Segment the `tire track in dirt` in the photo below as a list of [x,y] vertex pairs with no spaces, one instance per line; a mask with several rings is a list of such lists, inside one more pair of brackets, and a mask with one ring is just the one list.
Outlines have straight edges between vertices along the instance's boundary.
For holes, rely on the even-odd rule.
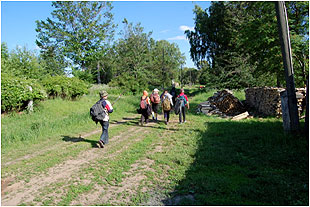
[[[59,149],[60,145],[62,148],[69,146],[70,146],[75,143],[69,142],[61,142],[53,144],[53,146],[50,145],[49,140],[45,141],[44,140],[43,144],[40,144],[40,146],[47,146],[45,147],[40,147],[40,150],[37,150],[37,151],[18,158],[13,160],[9,160],[5,162],[2,161],[1,164],[2,166],[6,167],[10,165],[16,164],[19,162],[21,162],[44,154],[50,151],[52,151],[56,149]],[[101,130],[101,128],[83,134],[79,134],[79,139],[78,137],[76,141],[78,141],[91,136],[95,134],[101,133],[102,128]],[[110,127],[108,128],[112,128],[120,124],[120,123],[124,123],[123,121],[134,119],[137,117],[133,117],[135,118],[123,118],[122,121],[117,121],[114,123],[110,123]]]
[[[22,200],[23,203],[32,201],[40,189],[57,181],[63,179],[70,178],[72,174],[80,169],[84,165],[94,160],[103,156],[108,151],[100,149],[92,148],[80,154],[77,158],[72,160],[68,160],[63,163],[49,169],[47,175],[43,175],[34,177],[30,179],[27,183],[23,181],[15,183],[5,189],[2,189],[2,205],[18,205]],[[125,139],[134,135],[140,132],[143,128],[136,129],[136,125],[127,129],[129,130],[111,138],[111,143],[105,148],[107,149],[112,148],[120,142],[125,140]]]
[[[105,204],[110,203],[117,205],[122,205],[130,203],[130,197],[127,196],[125,199],[120,201],[117,195],[125,191],[132,196],[136,195],[136,190],[142,183],[147,177],[144,172],[156,171],[150,167],[154,164],[154,160],[148,159],[147,156],[154,153],[158,152],[158,145],[162,150],[162,141],[168,136],[176,130],[177,124],[176,120],[171,120],[171,122],[174,121],[174,124],[170,123],[167,127],[163,135],[161,135],[159,141],[152,144],[154,147],[152,151],[148,151],[145,156],[135,162],[127,172],[122,172],[126,176],[121,183],[116,186],[111,185],[107,184],[103,186],[97,184],[91,192],[85,194],[79,195],[79,199],[72,202],[70,205],[85,205],[89,206]],[[142,190],[142,192],[147,192],[148,190],[145,186]],[[102,192],[104,192],[104,196],[101,196]]]

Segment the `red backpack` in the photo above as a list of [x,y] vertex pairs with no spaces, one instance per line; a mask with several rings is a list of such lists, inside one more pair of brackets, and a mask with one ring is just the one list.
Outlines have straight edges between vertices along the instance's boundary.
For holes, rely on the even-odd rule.
[[146,99],[148,98],[142,99],[142,98],[141,96],[140,107],[142,109],[146,109],[147,108],[147,104]]
[[157,104],[160,103],[160,98],[158,94],[152,94],[152,100],[153,98],[152,102]]

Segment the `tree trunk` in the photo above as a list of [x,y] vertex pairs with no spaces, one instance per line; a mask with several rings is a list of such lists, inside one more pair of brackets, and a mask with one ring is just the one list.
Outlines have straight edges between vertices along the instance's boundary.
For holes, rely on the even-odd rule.
[[100,63],[98,60],[97,65],[97,80],[98,84],[101,84],[100,69]]
[[[305,59],[303,58],[301,62],[302,72],[303,79],[304,81],[304,85],[307,85],[308,84],[306,71],[305,68],[305,62],[303,60]],[[303,56],[304,58],[304,53]]]

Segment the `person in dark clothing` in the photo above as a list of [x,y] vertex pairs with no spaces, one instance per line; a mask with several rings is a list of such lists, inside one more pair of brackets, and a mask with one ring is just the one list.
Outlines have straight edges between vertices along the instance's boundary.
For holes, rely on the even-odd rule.
[[105,111],[106,116],[105,116],[103,120],[99,121],[102,127],[102,133],[99,142],[99,146],[100,148],[104,148],[104,145],[107,144],[108,144],[108,140],[109,136],[108,137],[109,119],[109,114],[113,112],[113,108],[111,104],[107,99],[108,97],[108,93],[105,91],[100,91],[99,94],[101,99],[100,100]]
[[144,121],[147,125],[148,121],[148,118],[150,114],[151,110],[150,109],[150,100],[148,96],[148,92],[147,91],[143,91],[143,96],[141,98],[140,102],[141,118],[140,122],[143,127]]
[[182,116],[183,118],[183,123],[187,122],[186,121],[185,108],[186,106],[189,110],[189,101],[187,95],[184,94],[184,90],[182,87],[181,92],[178,96],[177,98],[181,98],[184,99],[183,103],[184,104],[179,107],[181,107],[179,115],[179,123],[182,124]]
[[170,113],[171,109],[173,105],[172,97],[171,94],[168,93],[168,90],[165,90],[163,95],[162,96],[161,100],[162,102],[162,107],[164,114],[165,124],[167,125],[169,121]]
[[175,105],[176,101],[176,93],[177,95],[175,86],[173,83],[172,88],[170,91],[170,95],[172,96],[173,105]]
[[160,101],[160,97],[158,93],[160,91],[156,88],[152,91],[154,92],[150,95],[150,99],[152,107],[152,114],[153,120],[156,120],[157,122],[158,114],[158,110]]

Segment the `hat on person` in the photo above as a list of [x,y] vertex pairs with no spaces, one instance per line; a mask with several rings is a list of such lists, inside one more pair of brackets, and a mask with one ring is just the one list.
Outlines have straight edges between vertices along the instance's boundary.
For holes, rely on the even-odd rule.
[[158,92],[160,91],[156,88],[152,91],[157,92]]
[[100,91],[99,93],[101,97],[109,96],[107,95],[109,94],[105,91]]

